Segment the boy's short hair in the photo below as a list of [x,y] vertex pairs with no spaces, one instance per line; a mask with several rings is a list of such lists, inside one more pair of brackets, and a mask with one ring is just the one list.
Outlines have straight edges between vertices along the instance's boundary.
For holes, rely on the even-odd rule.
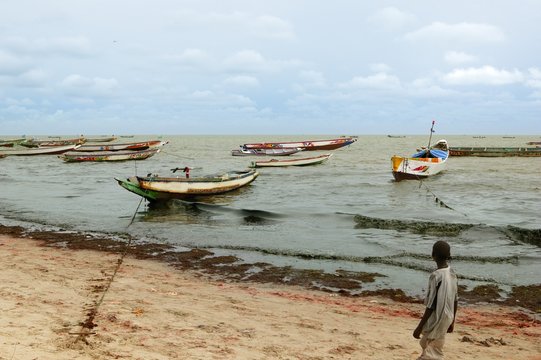
[[432,257],[433,257],[438,260],[451,260],[450,245],[446,242],[442,240],[441,240],[434,243],[432,253]]

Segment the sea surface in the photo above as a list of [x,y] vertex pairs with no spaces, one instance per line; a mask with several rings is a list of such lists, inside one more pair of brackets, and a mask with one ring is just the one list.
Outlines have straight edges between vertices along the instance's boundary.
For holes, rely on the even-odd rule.
[[[428,142],[428,136],[407,136],[400,138],[382,136],[360,136],[354,145],[332,151],[333,155],[327,163],[315,166],[259,169],[260,175],[251,185],[236,191],[196,202],[175,201],[158,208],[150,207],[136,195],[120,187],[114,179],[150,173],[169,174],[172,168],[190,166],[192,176],[205,175],[246,168],[253,157],[232,157],[230,151],[247,142],[329,139],[337,135],[259,136],[194,136],[138,135],[133,138],[120,138],[117,142],[158,139],[170,141],[160,153],[144,161],[115,163],[65,163],[55,155],[0,158],[0,224],[103,233],[128,233],[142,242],[165,243],[178,246],[179,251],[194,247],[208,249],[219,255],[230,254],[250,262],[261,261],[298,268],[374,272],[385,275],[372,284],[364,284],[363,289],[400,288],[410,295],[421,296],[426,286],[428,273],[435,268],[430,256],[432,244],[441,238],[451,244],[453,258],[451,265],[459,276],[461,284],[470,287],[483,284],[495,284],[505,291],[516,285],[540,284],[541,275],[541,158],[502,158],[450,157],[446,173],[421,181],[393,181],[390,159],[393,154],[409,155]],[[432,139],[446,138],[451,146],[525,146],[526,141],[541,141],[541,136],[485,137],[439,135]],[[292,156],[303,157],[326,152],[302,152]]]

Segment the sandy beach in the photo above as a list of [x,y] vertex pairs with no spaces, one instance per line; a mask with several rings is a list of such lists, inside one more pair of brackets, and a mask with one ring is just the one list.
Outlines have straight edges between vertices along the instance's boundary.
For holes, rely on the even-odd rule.
[[[46,242],[9,235],[0,235],[0,308],[0,359],[304,359],[415,359],[421,351],[418,342],[411,335],[424,308],[418,303],[399,303],[383,297],[344,297],[337,294],[281,285],[219,281],[190,270],[181,270],[159,261],[135,259],[128,253],[123,259],[119,253],[45,246]],[[454,333],[448,335],[445,350],[447,359],[541,359],[541,326],[539,320],[518,308],[489,304],[461,306]]]

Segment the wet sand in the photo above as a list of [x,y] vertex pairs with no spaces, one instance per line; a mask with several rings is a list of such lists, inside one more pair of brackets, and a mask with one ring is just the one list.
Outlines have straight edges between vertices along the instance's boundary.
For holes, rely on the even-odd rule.
[[[308,281],[287,285],[268,278],[278,279],[285,271],[240,282],[241,267],[230,268],[231,276],[215,269],[234,262],[234,258],[210,257],[208,252],[197,250],[175,255],[168,252],[167,247],[152,245],[131,246],[108,239],[90,239],[85,234],[29,233],[20,228],[0,227],[0,284],[0,359],[347,359],[415,359],[421,349],[411,334],[424,310],[422,304],[395,291],[382,291],[379,295],[348,296],[347,291],[335,292],[308,289]],[[461,304],[454,333],[448,335],[444,351],[449,359],[541,359],[541,322],[530,310],[499,304]],[[352,277],[362,282],[378,274],[346,274],[335,285],[348,284]],[[331,281],[320,274],[303,273],[323,282]]]

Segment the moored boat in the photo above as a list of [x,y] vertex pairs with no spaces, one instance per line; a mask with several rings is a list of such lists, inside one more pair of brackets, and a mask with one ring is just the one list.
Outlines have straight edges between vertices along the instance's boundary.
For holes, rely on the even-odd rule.
[[108,151],[131,150],[143,150],[156,147],[160,147],[168,143],[167,141],[153,140],[148,141],[137,142],[123,143],[103,144],[85,144],[80,146],[76,151],[81,152],[87,152]]
[[113,141],[117,139],[117,137],[113,136],[109,136],[111,137],[84,137],[87,143],[88,142],[96,143],[99,142],[109,142]]
[[85,138],[80,137],[80,138],[63,139],[55,140],[51,140],[29,139],[24,141],[19,144],[23,146],[29,148],[48,147],[62,146],[71,145],[80,145],[86,142]]
[[465,156],[488,157],[541,157],[541,148],[535,147],[450,147],[449,150],[451,156]]
[[17,149],[11,150],[1,150],[0,153],[1,154],[9,156],[22,156],[45,155],[50,155],[61,154],[75,149],[81,145],[70,144],[70,145],[59,146],[47,147],[43,147],[33,148],[21,150]]
[[299,166],[304,166],[320,164],[328,160],[333,154],[324,154],[319,156],[304,158],[295,158],[280,160],[274,159],[263,161],[252,161],[250,167],[254,168],[261,167],[276,167]]
[[357,138],[351,137],[341,137],[341,138],[326,140],[312,140],[296,142],[272,142],[254,143],[244,144],[243,147],[250,149],[258,149],[281,148],[299,148],[306,151],[325,150],[332,150],[347,146],[357,141]]
[[131,150],[109,151],[85,152],[80,152],[76,151],[66,152],[58,157],[67,162],[95,162],[116,161],[139,160],[144,160],[158,153],[161,149],[157,148],[151,148],[144,150]]
[[15,143],[14,142],[4,141],[0,140],[0,147],[14,147]]
[[214,176],[208,176],[191,178],[179,177],[162,177],[153,175],[143,177],[135,176],[125,179],[121,179],[115,178],[119,185],[127,190],[145,198],[150,201],[163,201],[171,199],[181,199],[220,194],[234,190],[249,184],[257,178],[259,174],[256,170],[247,170],[230,172]]
[[286,156],[297,153],[302,150],[298,148],[269,148],[245,149],[241,147],[240,149],[236,149],[231,151],[233,156]]
[[395,155],[391,158],[392,170],[393,175],[396,181],[407,180],[409,179],[418,180],[438,174],[446,169],[446,163],[449,156],[449,152],[447,142],[446,140],[439,140],[435,145],[427,149],[423,149],[409,157],[404,157]]

